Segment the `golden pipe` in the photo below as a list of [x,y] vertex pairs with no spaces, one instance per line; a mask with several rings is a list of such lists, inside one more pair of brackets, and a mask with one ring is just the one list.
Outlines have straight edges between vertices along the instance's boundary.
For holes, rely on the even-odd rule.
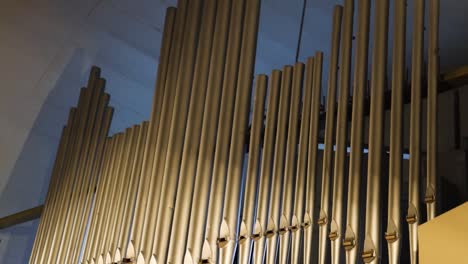
[[74,201],[72,199],[72,207],[74,205],[72,217],[67,227],[68,231],[67,239],[65,240],[63,258],[65,263],[73,262],[78,260],[73,258],[74,251],[81,246],[82,239],[79,239],[78,235],[84,227],[83,227],[88,219],[85,215],[85,204],[84,204],[90,184],[93,184],[94,175],[91,170],[94,165],[94,161],[102,156],[102,150],[98,149],[101,142],[104,142],[109,129],[113,111],[107,112],[107,107],[110,98],[108,94],[103,94],[102,90],[98,97],[98,100],[96,116],[92,117],[89,121],[91,125],[90,130],[90,136],[88,148],[85,152],[85,160],[83,160],[78,175],[84,178],[80,186],[73,192],[78,193]]
[[[198,152],[197,148],[200,144],[200,157],[208,157],[209,145],[214,145],[214,135],[216,127],[212,125],[216,115],[219,103],[220,86],[222,82],[222,76],[224,64],[224,56],[226,45],[226,39],[229,17],[230,1],[222,1],[216,11],[217,3],[209,0],[202,24],[200,48],[197,57],[202,58],[197,61],[193,90],[198,91],[196,96],[191,99],[195,101],[190,102],[190,107],[187,128],[189,138],[184,145],[180,174],[182,180],[177,193],[174,218],[169,245],[168,262],[173,263],[182,263],[184,258],[187,234],[189,230],[190,212],[198,210],[195,206],[191,207],[191,202],[200,194],[197,190],[200,186],[199,170],[203,168],[202,159],[197,159]],[[216,12],[216,26],[213,24]],[[195,184],[193,196],[192,200],[192,188]],[[213,35],[213,30],[218,33]],[[200,241],[204,240],[199,236]]]
[[303,76],[304,74],[304,63],[296,63],[293,69],[292,85],[291,92],[287,138],[286,149],[285,164],[283,176],[283,194],[280,204],[281,212],[280,220],[278,221],[280,233],[279,240],[279,263],[285,263],[289,262],[288,258],[288,254],[290,235],[294,232],[298,230],[298,222],[292,223],[293,205],[293,200],[296,189],[294,188],[295,178],[295,172],[297,159],[298,129],[299,125],[300,109]]
[[94,83],[93,82],[92,86],[85,89],[85,98],[83,101],[83,106],[79,108],[79,121],[77,127],[77,135],[74,144],[71,157],[65,169],[64,174],[69,178],[65,185],[61,190],[61,197],[58,209],[57,221],[50,235],[50,239],[46,248],[50,249],[46,254],[45,259],[40,261],[49,262],[55,262],[59,251],[61,250],[61,246],[63,231],[62,231],[65,226],[65,222],[69,212],[68,209],[73,187],[76,181],[75,172],[81,158],[82,157],[81,152],[87,123],[87,119],[90,114],[91,108],[90,104],[92,100]]
[[57,189],[54,201],[53,206],[52,214],[50,220],[51,223],[46,233],[45,231],[43,242],[40,246],[38,254],[35,260],[36,263],[43,263],[44,260],[48,258],[49,253],[51,252],[50,248],[51,248],[50,244],[53,237],[54,232],[57,227],[57,222],[58,222],[62,212],[60,209],[64,201],[63,196],[64,196],[63,191],[68,184],[71,180],[67,173],[68,169],[70,165],[71,161],[74,157],[75,150],[78,133],[77,134],[78,127],[82,118],[81,116],[84,110],[84,106],[88,100],[89,94],[89,89],[82,88],[79,97],[78,106],[75,111],[74,117],[75,115],[74,121],[70,128],[70,135],[69,146],[65,155],[66,157],[63,165],[61,169],[60,174],[62,179]]
[[257,206],[256,221],[253,225],[252,230],[252,237],[254,250],[253,255],[253,263],[263,263],[264,258],[265,240],[264,232],[265,233],[268,220],[270,188],[272,167],[274,155],[274,150],[276,127],[278,112],[282,73],[278,70],[274,70],[271,75],[269,87],[268,109],[267,112],[264,136],[262,156],[260,167],[259,185]]
[[104,191],[102,199],[101,214],[98,220],[96,227],[96,232],[91,249],[90,257],[98,259],[99,255],[103,253],[104,233],[105,232],[107,216],[111,213],[109,212],[110,204],[110,193],[114,191],[115,187],[115,173],[118,162],[118,158],[120,154],[123,143],[123,137],[122,133],[120,133],[115,135],[114,145],[110,162],[107,174],[107,181],[105,182]]
[[[208,199],[210,191],[211,171],[214,154],[219,114],[219,109],[221,102],[221,92],[226,88],[220,89],[223,85],[223,78],[227,71],[226,65],[230,69],[235,63],[232,58],[236,56],[238,48],[230,46],[238,47],[236,41],[230,42],[228,47],[228,32],[231,39],[239,38],[235,24],[229,24],[231,7],[231,1],[221,1],[218,8],[217,21],[215,29],[215,39],[213,45],[213,54],[210,60],[210,72],[208,78],[207,96],[204,107],[204,113],[200,143],[199,157],[196,162],[195,179],[192,202],[196,206],[192,206],[190,210],[184,206],[183,212],[189,212],[189,221],[185,222],[187,231],[187,239],[180,234],[180,238],[186,241],[187,252],[177,252],[178,258],[185,254],[184,262],[191,261],[198,263],[201,257],[201,250],[204,240],[204,229],[208,204]],[[186,250],[182,246],[181,250]],[[226,58],[226,50],[228,54]]]
[[111,240],[110,236],[112,236],[114,232],[113,226],[114,220],[117,216],[117,212],[116,208],[119,201],[118,197],[116,197],[117,193],[119,194],[120,186],[122,185],[121,174],[122,169],[124,165],[124,161],[125,153],[128,149],[130,132],[128,129],[121,135],[121,141],[118,147],[118,151],[114,163],[115,161],[111,174],[113,178],[110,184],[111,186],[106,201],[104,221],[102,226],[100,239],[99,241],[98,254],[102,254],[104,258],[105,263],[109,263],[111,260]]
[[169,126],[165,128],[159,127],[153,163],[151,173],[151,181],[149,187],[149,192],[146,198],[146,212],[142,228],[140,245],[136,245],[146,262],[156,258],[152,252],[154,236],[159,234],[156,233],[160,200],[163,195],[165,178],[163,178],[164,168],[167,158],[167,153],[173,125],[174,111],[174,106],[178,101],[177,95],[179,95],[181,86],[178,84],[181,77],[180,71],[184,69],[184,65],[191,65],[183,60],[183,54],[188,46],[184,44],[191,33],[188,29],[190,25],[186,22],[190,12],[187,13],[189,1],[185,0],[180,0],[178,4],[178,14],[175,19],[174,38],[172,43],[175,53],[170,55],[174,62],[169,70],[166,82],[166,90],[163,103],[160,123]]
[[374,45],[372,62],[371,95],[369,126],[369,156],[367,182],[367,189],[365,234],[364,247],[361,257],[365,263],[378,263],[380,256],[380,209],[380,182],[382,171],[383,134],[384,116],[384,92],[387,69],[388,26],[388,19],[389,5],[388,0],[382,0],[376,2],[375,13],[376,11],[375,20]]
[[245,184],[245,193],[243,199],[243,203],[242,222],[239,234],[239,263],[246,264],[250,263],[250,259],[252,247],[251,235],[254,228],[256,210],[255,205],[257,185],[259,181],[258,176],[258,171],[260,159],[261,147],[261,138],[262,134],[266,92],[268,77],[265,75],[259,75],[257,78],[255,87],[256,87],[252,117],[252,122],[250,135],[248,160]]
[[427,184],[425,196],[425,200],[427,207],[427,220],[429,221],[436,217],[436,197],[437,175],[437,112],[438,104],[437,99],[439,76],[439,28],[440,6],[440,0],[429,0],[429,18],[428,53],[428,86],[427,109]]
[[[153,101],[153,105],[144,152],[140,179],[138,186],[135,208],[130,234],[130,242],[132,246],[126,248],[125,257],[132,260],[136,260],[135,252],[139,252],[142,232],[151,183],[153,179],[152,174],[153,163],[155,156],[155,150],[158,136],[158,132],[161,126],[161,118],[163,109],[163,105],[168,99],[166,91],[170,90],[166,84],[171,77],[170,72],[173,68],[178,68],[179,49],[181,44],[181,30],[175,32],[175,25],[176,9],[171,7],[167,9],[164,26],[161,50],[160,51],[160,63],[158,67],[155,94]],[[174,35],[178,36],[177,42]],[[127,251],[130,249],[134,250],[131,252]]]
[[[293,212],[291,219],[291,263],[299,263],[303,262],[303,257],[300,256],[301,242],[304,214],[306,188],[307,164],[307,152],[309,136],[311,109],[312,81],[310,76],[314,74],[307,67],[313,67],[313,65],[307,65],[305,73],[305,81],[302,76],[300,80],[300,85],[303,86],[303,95],[299,142],[298,148],[296,176]],[[296,78],[293,82],[298,82]],[[294,83],[293,85],[298,85]]]
[[351,145],[349,171],[348,189],[346,227],[346,232],[344,235],[343,245],[346,251],[346,264],[353,264],[357,262],[358,241],[360,241],[359,219],[360,217],[359,207],[360,201],[359,197],[362,173],[363,137],[364,103],[365,93],[367,86],[369,34],[370,20],[370,0],[359,0],[358,5],[358,25],[356,51],[356,57],[354,75],[351,132]]
[[334,169],[334,177],[333,184],[331,217],[329,237],[331,241],[331,263],[336,264],[340,263],[341,257],[341,252],[340,247],[342,238],[344,237],[343,220],[343,211],[344,195],[343,191],[346,166],[347,152],[348,112],[348,105],[351,76],[352,45],[353,37],[354,1],[355,0],[346,0],[344,4],[343,15],[343,20],[341,42],[342,40],[341,50],[339,85],[339,94],[336,127],[336,145]]
[[285,66],[283,69],[283,75],[281,87],[278,117],[276,134],[272,175],[272,188],[271,192],[269,216],[265,227],[265,235],[267,240],[266,263],[274,263],[277,258],[277,242],[278,238],[277,234],[281,232],[281,234],[288,230],[280,230],[281,209],[281,194],[283,191],[283,176],[285,164],[284,165],[286,150],[286,140],[288,124],[288,111],[290,107],[293,66]]
[[56,156],[56,160],[55,160],[49,187],[44,205],[44,209],[41,217],[33,247],[29,262],[31,264],[36,263],[36,258],[44,237],[44,232],[48,231],[51,225],[50,219],[53,214],[53,207],[55,200],[56,195],[63,178],[60,173],[62,169],[66,159],[66,155],[69,148],[69,144],[71,136],[71,128],[75,118],[76,108],[71,109],[67,124],[63,129],[62,134]]
[[92,143],[91,141],[93,137],[93,126],[97,116],[101,112],[99,108],[100,99],[104,89],[105,83],[104,79],[98,79],[91,90],[90,106],[89,111],[84,122],[85,130],[78,152],[78,158],[74,160],[72,167],[71,177],[75,178],[74,183],[67,192],[70,196],[69,204],[63,219],[62,225],[58,231],[57,244],[52,250],[52,260],[59,262],[66,261],[67,254],[73,234],[70,234],[72,227],[75,229],[74,223],[74,219],[76,215],[77,207],[77,202],[81,193],[82,188],[88,179],[88,175],[85,175],[83,171],[88,160],[89,156],[94,156],[89,151]]
[[[306,200],[305,213],[303,222],[304,230],[304,263],[316,262],[312,255],[313,247],[312,241],[313,237],[313,220],[315,216],[314,208],[315,184],[317,176],[318,150],[319,117],[320,115],[320,102],[322,79],[323,53],[317,52],[315,56],[315,60],[309,59],[307,63],[307,72],[312,71],[312,73],[308,73],[311,79],[312,91],[311,114],[308,148],[308,158],[307,163],[308,165],[306,189]],[[307,79],[305,84],[308,84]]]
[[132,161],[130,165],[130,170],[128,174],[130,178],[129,181],[129,185],[127,189],[127,198],[124,206],[125,206],[122,226],[121,227],[120,236],[118,242],[118,248],[120,248],[122,255],[127,247],[128,243],[127,239],[128,239],[130,231],[130,226],[134,211],[134,207],[136,202],[136,194],[138,187],[138,183],[140,179],[141,175],[141,168],[145,146],[145,143],[147,139],[148,133],[149,122],[146,121],[137,127],[138,132],[138,136],[136,140],[135,145],[134,155]]
[[94,201],[93,211],[92,216],[90,221],[90,225],[83,253],[83,259],[89,261],[91,260],[90,251],[92,247],[95,240],[96,234],[96,229],[97,223],[101,217],[102,213],[103,201],[103,197],[105,189],[108,184],[109,174],[109,168],[112,161],[113,155],[113,151],[115,144],[115,137],[106,139],[105,154],[104,158],[99,170],[99,178],[97,183]]
[[423,57],[424,25],[425,0],[415,0],[413,19],[413,35],[411,85],[411,102],[410,125],[410,141],[409,182],[409,189],[407,222],[409,226],[410,254],[412,264],[417,263],[418,243],[417,227],[419,223],[419,193],[420,171],[421,128],[421,91],[422,79]]
[[[239,207],[241,188],[243,164],[245,151],[245,136],[247,133],[249,118],[251,95],[256,53],[260,11],[260,0],[251,0],[245,2],[245,12],[243,26],[244,27],[240,55],[239,65],[243,65],[239,69],[236,92],[231,141],[230,146],[226,184],[226,192],[224,196],[223,218],[228,228],[227,234],[221,227],[218,237],[218,246],[221,250],[223,263],[232,263],[238,237]],[[219,241],[229,241],[227,245],[222,245]]]
[[[243,22],[245,1],[241,0],[233,2],[233,12],[231,24],[232,35],[230,35],[229,42],[234,46],[228,46],[228,60],[226,64],[221,102],[220,112],[213,165],[212,180],[210,191],[208,211],[205,229],[205,235],[211,254],[208,258],[217,263],[217,248],[218,228],[221,221],[222,213],[224,189],[226,182],[227,162],[229,155],[229,143],[232,127],[235,94],[240,64],[241,44],[244,20]],[[196,248],[192,250],[200,250]]]
[[389,181],[388,202],[388,222],[387,229],[385,236],[388,243],[389,263],[395,264],[399,263],[400,241],[400,218],[401,202],[400,204],[401,192],[402,162],[403,134],[403,91],[405,83],[405,73],[406,17],[406,0],[397,0],[395,4],[393,53],[392,84],[391,116],[390,133]]
[[131,162],[134,156],[136,141],[138,138],[138,132],[135,126],[126,129],[126,134],[128,134],[126,141],[126,144],[122,158],[121,165],[118,172],[119,174],[119,179],[118,188],[115,197],[114,195],[115,205],[115,209],[113,209],[113,215],[111,225],[109,229],[111,231],[108,236],[109,244],[109,251],[113,260],[120,261],[120,257],[122,249],[118,247],[120,243],[119,240],[120,233],[118,232],[121,230],[125,203],[128,198],[125,195],[125,191],[128,190],[131,170],[132,169]]
[[333,16],[332,49],[332,54],[330,58],[329,71],[331,73],[329,78],[328,85],[329,94],[327,104],[324,147],[322,176],[321,195],[320,209],[318,222],[319,228],[319,242],[318,259],[320,264],[324,264],[326,259],[327,239],[327,235],[329,220],[329,198],[330,183],[332,176],[332,168],[333,146],[335,115],[335,98],[337,82],[338,68],[339,48],[343,8],[342,6],[335,6]]
[[[153,241],[149,241],[143,247],[144,251],[151,250],[156,256],[157,261],[165,264],[168,245],[167,241],[170,239],[170,235],[172,219],[177,189],[177,186],[184,142],[185,139],[190,140],[189,135],[185,136],[190,100],[199,96],[200,90],[192,90],[192,84],[197,53],[200,28],[202,6],[206,8],[206,3],[198,0],[190,1],[188,8],[190,11],[187,20],[187,34],[184,38],[184,42],[176,89],[175,102],[172,115],[173,117],[170,126],[170,132],[168,140],[167,154],[163,152],[162,155],[166,155],[166,161],[161,174],[162,180],[160,199],[157,214],[151,215],[156,217],[154,222],[150,219],[150,223],[156,223],[153,236]],[[201,113],[193,113],[201,116]],[[197,58],[201,60],[206,58]],[[207,36],[201,36],[200,38]]]
[[[95,159],[92,163],[91,168],[88,173],[93,175],[90,181],[84,195],[87,197],[84,197],[85,201],[82,218],[79,231],[74,239],[76,241],[71,253],[71,257],[72,261],[79,261],[80,253],[82,249],[83,243],[85,236],[85,232],[88,227],[88,222],[91,211],[92,202],[95,195],[96,182],[97,182],[99,175],[99,170],[103,158],[105,145],[107,140],[106,140],[109,130],[114,112],[113,108],[106,107],[103,118],[103,123],[99,133],[100,133],[96,148],[96,152],[97,154]],[[103,100],[108,102],[108,96],[104,96]]]

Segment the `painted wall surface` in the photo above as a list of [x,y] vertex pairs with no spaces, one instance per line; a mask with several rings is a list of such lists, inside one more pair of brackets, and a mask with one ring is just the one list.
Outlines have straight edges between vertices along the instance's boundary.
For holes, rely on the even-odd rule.
[[[76,104],[81,86],[85,85],[91,65],[101,66],[103,77],[107,79],[107,90],[111,95],[111,104],[116,110],[111,129],[112,134],[149,118],[157,68],[165,8],[176,4],[176,0],[45,0],[32,1],[22,0],[3,0],[0,10],[0,163],[0,217],[42,204],[45,197],[61,129],[67,117],[69,108]],[[272,69],[295,63],[302,0],[262,0],[257,56],[256,73],[270,73]],[[318,50],[325,52],[323,88],[326,88],[331,30],[331,16],[334,5],[344,1],[315,0],[308,2],[305,18],[304,29],[299,58],[303,61]],[[460,38],[468,35],[464,20],[465,1],[442,0],[441,47],[442,70],[468,63],[468,48]],[[5,230],[0,230],[0,263],[26,263],[35,233],[37,220]],[[463,133],[468,136],[466,121],[462,125]],[[468,100],[468,92],[462,92],[462,100]],[[408,14],[412,13],[412,1],[410,1]],[[462,103],[463,112],[467,105]],[[443,120],[450,123],[450,119]]]

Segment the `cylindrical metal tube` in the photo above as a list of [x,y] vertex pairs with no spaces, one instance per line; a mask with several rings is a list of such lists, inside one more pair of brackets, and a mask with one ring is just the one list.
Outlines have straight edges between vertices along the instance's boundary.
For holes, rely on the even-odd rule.
[[[311,115],[308,148],[308,158],[307,162],[308,166],[308,174],[306,186],[306,204],[303,224],[304,228],[304,263],[316,262],[312,259],[313,243],[312,245],[313,235],[313,220],[315,216],[314,208],[315,198],[315,184],[317,176],[318,154],[318,144],[319,122],[321,103],[320,97],[321,95],[322,77],[323,57],[323,53],[317,52],[315,56],[315,60],[309,59],[307,63],[307,72],[312,71],[312,73],[308,73],[308,76],[311,76],[312,92]],[[307,79],[305,84],[308,84]]]
[[252,117],[252,123],[250,132],[249,149],[248,160],[245,184],[245,193],[242,200],[243,204],[243,209],[241,219],[242,220],[239,236],[239,262],[243,264],[249,264],[250,260],[252,245],[251,235],[255,224],[255,218],[256,210],[255,206],[258,178],[259,167],[261,151],[261,140],[263,125],[266,92],[268,76],[264,75],[259,75],[257,78],[255,88],[256,86]]
[[[307,154],[309,138],[310,121],[311,111],[312,80],[311,79],[312,72],[307,67],[312,67],[314,66],[307,65],[305,71],[305,80],[300,79],[300,85],[303,86],[303,90],[302,111],[300,119],[300,132],[297,157],[296,176],[294,198],[293,214],[291,218],[291,263],[303,263],[303,256],[300,256],[302,230],[304,217],[305,199],[307,191],[306,188],[307,164]],[[299,80],[294,79],[294,83]]]
[[321,198],[318,222],[319,228],[319,242],[318,259],[320,264],[324,264],[326,260],[327,236],[329,220],[329,216],[330,182],[332,178],[332,163],[334,130],[335,118],[335,106],[336,98],[335,98],[337,82],[339,53],[343,6],[335,6],[334,10],[333,19],[332,46],[332,53],[330,59],[329,70],[328,91],[327,109],[326,114],[324,148],[322,172]]
[[395,0],[394,25],[393,50],[392,85],[390,136],[389,181],[388,202],[388,222],[387,229],[385,236],[388,243],[389,263],[394,264],[399,263],[400,242],[401,232],[400,228],[401,192],[402,165],[403,131],[403,91],[405,83],[406,27],[406,0]]
[[380,224],[381,219],[380,206],[380,183],[382,172],[383,135],[384,115],[384,93],[387,70],[388,27],[388,21],[389,5],[388,0],[381,0],[376,2],[374,41],[372,64],[371,95],[369,126],[369,161],[368,163],[366,213],[365,232],[366,236],[362,256],[364,263],[378,263],[380,255]]
[[413,29],[413,33],[411,85],[411,102],[410,125],[410,145],[409,149],[410,153],[409,170],[408,212],[407,217],[409,228],[410,251],[411,263],[413,264],[417,263],[418,247],[418,242],[417,227],[419,223],[419,200],[420,168],[421,164],[420,160],[421,142],[421,90],[422,84],[424,41],[424,24],[425,0],[414,0]]
[[330,229],[329,237],[331,241],[331,263],[336,264],[340,263],[341,257],[340,244],[344,236],[343,217],[343,211],[344,195],[343,191],[347,157],[348,108],[349,94],[350,88],[353,33],[354,7],[354,0],[346,0],[344,4],[344,12],[342,24],[341,50],[339,82],[339,94],[336,125],[336,148],[335,155],[333,188],[332,197],[332,207]]
[[211,187],[209,192],[210,194],[208,202],[208,211],[205,228],[205,235],[211,254],[210,258],[212,262],[217,262],[218,249],[217,244],[219,226],[222,220],[223,200],[226,182],[226,176],[228,165],[231,131],[233,126],[234,106],[234,101],[237,85],[240,66],[240,58],[242,43],[242,35],[244,22],[245,4],[245,0],[233,1],[233,12],[230,29],[234,31],[230,37],[229,41],[233,46],[228,46],[228,60],[226,65],[221,102],[219,119],[214,158],[212,165],[213,167]]
[[223,243],[218,243],[222,254],[221,261],[224,263],[232,263],[238,235],[238,228],[239,204],[241,190],[242,176],[242,172],[245,150],[245,138],[247,133],[248,127],[251,96],[257,45],[257,36],[259,24],[260,6],[260,0],[248,0],[245,4],[243,27],[243,33],[239,63],[239,70],[236,90],[233,122],[232,126],[228,164],[228,168],[226,178],[226,189],[224,197],[223,218],[229,228],[229,233],[224,233],[220,230],[217,242],[228,241],[226,245]]
[[[276,136],[275,143],[274,156],[272,174],[272,186],[270,202],[270,210],[265,235],[267,239],[266,263],[275,263],[277,255],[277,246],[278,232],[284,232],[279,229],[282,209],[281,206],[281,195],[283,191],[283,178],[285,163],[286,143],[288,120],[288,112],[290,105],[293,66],[285,66],[283,69],[283,75],[281,87]],[[284,230],[285,233],[288,230]]]
[[294,187],[296,170],[297,157],[298,135],[301,96],[304,71],[304,63],[296,63],[293,69],[293,73],[289,114],[287,138],[287,146],[285,160],[285,166],[283,176],[283,193],[280,206],[281,210],[281,216],[278,223],[280,232],[279,257],[279,263],[288,263],[288,255],[290,235],[293,230],[297,231],[299,223],[296,221],[295,225],[292,224],[293,204],[294,193],[296,192]]
[[[202,5],[205,9],[208,2],[199,0],[193,0],[188,3],[188,12],[186,24],[184,42],[181,57],[181,62],[177,79],[174,103],[167,142],[167,147],[162,147],[161,157],[166,156],[165,161],[160,163],[162,166],[160,172],[153,175],[160,175],[162,181],[159,202],[156,215],[154,212],[150,214],[148,231],[152,241],[147,241],[143,247],[143,252],[151,251],[155,255],[158,262],[165,263],[168,245],[167,241],[170,237],[171,226],[179,176],[179,170],[181,161],[188,115],[190,99],[191,94],[194,98],[201,91],[197,90],[192,91],[192,85],[198,45],[198,41],[200,30],[200,23],[202,15]],[[150,225],[156,224],[154,230]],[[206,58],[198,58],[201,60],[206,60]],[[186,140],[191,140],[188,135]]]
[[156,145],[162,125],[162,120],[163,112],[170,102],[171,95],[174,85],[170,86],[170,80],[174,79],[172,72],[178,69],[180,51],[182,43],[182,29],[184,21],[176,23],[176,12],[179,19],[180,20],[185,18],[184,9],[167,8],[162,44],[160,54],[160,62],[157,75],[155,96],[153,100],[153,107],[150,120],[143,158],[142,173],[137,193],[137,200],[130,233],[130,243],[132,243],[132,247],[128,247],[125,253],[125,257],[132,260],[136,260],[136,254],[140,253],[141,237],[143,232],[145,217],[149,200],[150,188],[154,185],[153,181],[157,181],[159,177],[154,177],[152,173],[153,171],[153,164],[156,157]]
[[356,51],[356,57],[354,75],[351,132],[351,145],[349,171],[348,190],[347,206],[346,231],[343,245],[346,251],[346,260],[347,264],[354,264],[357,260],[357,246],[360,234],[359,227],[359,219],[360,215],[359,208],[360,203],[359,198],[362,173],[363,139],[364,102],[367,85],[369,34],[370,20],[370,0],[359,0],[358,5],[358,25]]
[[429,41],[428,46],[428,86],[427,109],[427,184],[425,197],[425,201],[427,205],[427,221],[432,220],[436,215],[436,198],[437,176],[437,116],[438,106],[437,99],[439,75],[439,28],[440,6],[440,0],[429,0],[429,33],[428,37]]
[[263,153],[260,168],[260,176],[259,176],[256,221],[253,225],[252,230],[252,238],[254,242],[253,263],[263,263],[264,258],[265,240],[265,233],[268,221],[270,190],[271,183],[272,167],[274,156],[275,137],[278,113],[282,73],[278,70],[274,70],[271,75],[269,87],[269,96],[268,100],[266,122],[263,143]]
[[[183,241],[186,241],[187,247],[186,257],[192,259],[193,263],[198,263],[201,256],[201,249],[204,242],[204,229],[210,189],[212,162],[214,154],[219,116],[219,109],[221,102],[221,97],[223,82],[223,78],[226,70],[225,66],[233,64],[231,61],[235,55],[228,55],[226,58],[226,52],[237,54],[238,51],[234,50],[231,45],[237,45],[237,41],[230,43],[231,48],[228,48],[228,31],[231,39],[236,37],[235,24],[229,28],[229,21],[231,18],[231,1],[221,1],[218,8],[217,21],[215,29],[215,40],[213,44],[213,54],[210,59],[210,72],[208,79],[207,96],[204,107],[204,113],[200,143],[199,157],[196,162],[195,180],[192,203],[197,206],[192,206],[189,213],[189,219],[187,229],[187,238],[180,236]],[[180,252],[176,255],[184,254],[184,252]],[[185,207],[184,212],[190,209]],[[185,250],[185,246],[182,250]]]

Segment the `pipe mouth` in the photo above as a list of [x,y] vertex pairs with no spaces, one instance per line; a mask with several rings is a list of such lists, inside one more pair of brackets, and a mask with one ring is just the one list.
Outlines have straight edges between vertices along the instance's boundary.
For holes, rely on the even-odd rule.
[[408,215],[406,218],[407,223],[410,224],[415,224],[417,221],[417,216],[415,215]]
[[245,243],[246,240],[247,242],[248,236],[244,235],[240,235],[239,238],[239,244],[241,244]]
[[282,235],[286,233],[287,233],[288,229],[287,227],[282,227],[278,230],[278,234]]
[[327,223],[327,218],[325,217],[321,218],[317,221],[317,223],[320,227],[321,226],[326,225]]
[[348,251],[349,251],[353,249],[354,247],[355,249],[356,244],[356,240],[353,238],[345,238],[343,241],[343,246],[347,252]]
[[268,238],[269,238],[273,237],[275,233],[274,230],[267,230],[265,233],[265,237]]
[[369,263],[373,261],[376,257],[375,251],[374,249],[370,249],[372,250],[364,251],[362,254],[362,258],[364,262],[365,263]]
[[433,195],[426,195],[424,199],[425,203],[427,204],[431,204],[435,202],[435,196]]
[[294,226],[290,226],[290,230],[293,232],[295,232],[299,230],[300,228],[300,226],[298,225],[292,225]]
[[135,262],[130,258],[123,258],[122,261],[123,264],[128,264],[126,263],[130,264]]
[[251,239],[255,241],[257,241],[262,237],[261,233],[257,233],[255,234],[256,233],[252,234]]
[[338,237],[338,232],[336,231],[331,232],[329,234],[329,238],[331,241],[335,241]]
[[219,248],[223,248],[226,247],[229,242],[229,237],[220,237],[222,238],[218,238],[217,243],[217,244]]
[[398,240],[398,236],[397,232],[386,232],[385,234],[385,238],[388,242],[389,243],[393,243],[397,241]]
[[306,229],[310,227],[311,226],[311,222],[309,221],[305,222],[302,224],[303,229]]

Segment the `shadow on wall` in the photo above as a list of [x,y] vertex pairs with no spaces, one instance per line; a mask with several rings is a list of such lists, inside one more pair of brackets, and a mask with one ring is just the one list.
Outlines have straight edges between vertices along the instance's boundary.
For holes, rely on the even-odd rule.
[[[91,63],[83,50],[77,49],[72,56],[43,104],[14,166],[5,188],[0,195],[0,218],[44,203],[48,188],[49,182],[62,129],[66,123],[71,106],[76,106],[81,87],[86,84]],[[35,220],[0,231],[0,262],[9,264],[22,263],[27,263],[31,251],[39,220]]]

